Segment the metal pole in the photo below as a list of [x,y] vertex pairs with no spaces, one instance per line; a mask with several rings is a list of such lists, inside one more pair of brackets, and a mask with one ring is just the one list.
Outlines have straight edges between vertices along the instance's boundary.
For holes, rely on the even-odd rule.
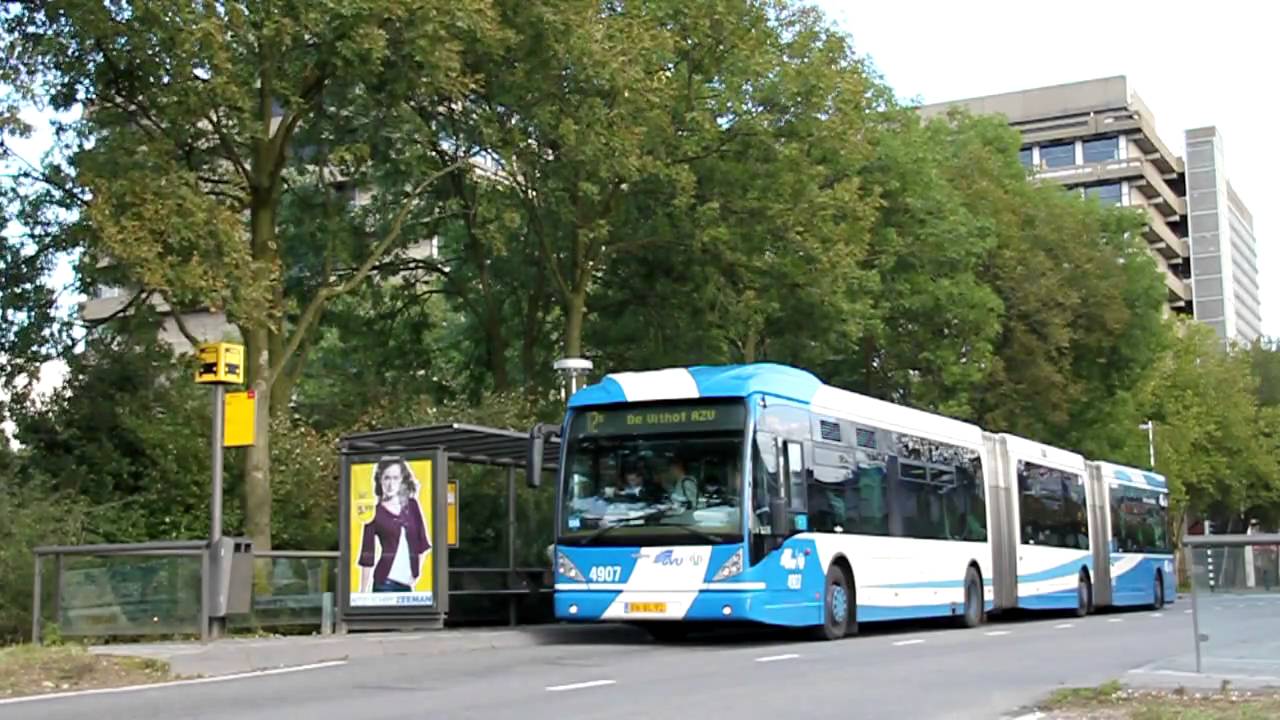
[[1198,607],[1196,583],[1194,575],[1195,562],[1194,557],[1194,549],[1190,549],[1191,583],[1191,591],[1193,622],[1193,630],[1195,638],[1195,652],[1196,672],[1201,674],[1201,650],[1200,648],[1201,636],[1198,623]]
[[[516,566],[516,535],[518,518],[517,511],[517,499],[516,472],[514,466],[507,466],[508,516],[508,565],[509,577],[514,578]],[[509,625],[513,626],[517,624],[517,605],[515,595],[510,595],[508,601]]]
[[210,542],[211,547],[222,538],[223,473],[223,458],[225,395],[225,386],[217,383],[213,388],[213,421],[211,446],[212,458],[212,473]]
[[1149,445],[1149,456],[1150,466],[1153,471],[1155,470],[1154,438],[1154,421],[1148,421],[1147,426]]
[[54,555],[55,565],[55,579],[53,605],[53,614],[55,622],[60,625],[62,622],[62,615],[61,611],[62,607],[61,597],[63,589],[63,556],[59,554]]
[[41,643],[41,619],[42,609],[41,605],[42,595],[42,556],[37,553],[34,559],[32,620],[32,643],[38,647]]
[[212,586],[210,575],[210,554],[207,550],[201,554],[201,590],[200,613],[200,624],[201,642],[207,642],[210,638],[210,594]]

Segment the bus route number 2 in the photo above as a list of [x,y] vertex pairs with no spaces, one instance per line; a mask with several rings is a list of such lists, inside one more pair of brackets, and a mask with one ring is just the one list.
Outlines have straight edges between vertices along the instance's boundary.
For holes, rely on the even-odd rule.
[[622,571],[620,566],[614,565],[612,566],[592,566],[588,573],[588,579],[592,582],[620,582]]

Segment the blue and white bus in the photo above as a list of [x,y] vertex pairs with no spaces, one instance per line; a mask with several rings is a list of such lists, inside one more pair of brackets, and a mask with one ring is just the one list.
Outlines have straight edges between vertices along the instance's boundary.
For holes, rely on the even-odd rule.
[[[1108,497],[1089,486],[1119,481],[1116,468],[1095,470],[1079,455],[1011,436],[987,434],[977,426],[827,386],[809,372],[781,365],[764,363],[615,373],[573,395],[562,427],[554,556],[556,617],[565,620],[641,623],[659,637],[682,634],[691,623],[737,621],[811,628],[828,640],[856,633],[859,622],[946,616],[972,628],[990,612],[1010,608],[1077,608],[1083,614],[1113,593],[1095,591],[1098,540],[1114,531],[1098,522],[1094,498]],[[1120,552],[1102,556],[1111,577],[1157,566],[1165,548],[1157,541],[1120,546],[1139,553],[1137,561]],[[1125,477],[1141,476],[1152,489],[1158,476],[1129,470]]]

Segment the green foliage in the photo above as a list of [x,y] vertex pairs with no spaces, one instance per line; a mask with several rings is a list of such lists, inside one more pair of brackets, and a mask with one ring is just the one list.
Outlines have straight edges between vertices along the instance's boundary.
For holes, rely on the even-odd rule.
[[30,638],[34,558],[32,550],[39,545],[72,545],[94,540],[94,536],[87,532],[92,507],[86,500],[72,493],[56,491],[48,484],[18,473],[12,468],[7,470],[0,468],[0,518],[5,518],[0,524],[0,576],[5,579],[0,584],[0,646]]
[[275,469],[272,486],[273,496],[272,537],[276,547],[287,549],[320,550],[338,550],[339,486],[336,440],[333,436],[318,432],[302,422],[283,418],[275,418],[272,427],[272,462]]
[[1233,526],[1234,531],[1243,532],[1245,517],[1257,517],[1275,524],[1280,506],[1280,467],[1277,463],[1279,417],[1272,407],[1260,408],[1256,401],[1259,383],[1251,371],[1251,359],[1246,352],[1225,350],[1213,330],[1187,321],[1172,346],[1153,367],[1144,390],[1144,403],[1155,422],[1157,468],[1170,478],[1175,513],[1190,512],[1212,518],[1220,527]]
[[[89,530],[106,541],[119,542],[202,537],[208,533],[209,442],[210,408],[208,390],[193,385],[189,368],[172,362],[169,353],[156,343],[138,346],[129,334],[105,333],[92,338],[83,352],[71,357],[65,382],[47,399],[26,409],[20,420],[18,439],[27,448],[20,461],[23,475],[44,478],[56,489],[85,499],[99,510],[90,518]],[[239,515],[233,510],[226,519],[235,528]]]
[[[0,32],[11,49],[6,67],[19,97],[64,111],[90,107],[58,136],[58,151],[71,159],[69,178],[84,206],[61,222],[62,237],[76,236],[86,258],[80,272],[94,279],[102,262],[147,297],[158,296],[174,307],[223,309],[246,341],[246,375],[265,406],[258,444],[246,452],[244,467],[248,530],[260,547],[270,548],[271,520],[269,416],[286,406],[328,302],[359,287],[389,253],[430,236],[433,225],[446,211],[427,194],[444,167],[416,138],[438,132],[438,110],[472,85],[462,68],[463,49],[492,38],[490,3],[483,0],[424,2],[417,0],[192,3],[181,0],[111,3],[71,0],[56,4],[16,5],[0,19]],[[345,188],[338,181],[379,189],[365,205],[338,201]]]
[[[1172,481],[1178,511],[1280,519],[1280,352],[1270,345],[1226,352],[1205,329],[1162,319],[1166,291],[1132,210],[1107,209],[1048,183],[1028,182],[1017,156],[1020,139],[1002,120],[955,115],[927,122],[904,106],[818,10],[787,0],[603,3],[587,0],[380,0],[196,4],[174,0],[144,3],[69,0],[17,6],[0,20],[11,54],[1,72],[20,100],[94,109],[60,126],[54,155],[4,188],[3,211],[27,230],[0,251],[0,351],[28,370],[61,340],[45,280],[59,253],[81,252],[80,283],[133,286],[180,306],[225,310],[249,348],[249,380],[264,404],[258,446],[228,453],[226,530],[253,534],[260,547],[335,548],[338,517],[336,439],[354,430],[462,421],[521,430],[564,411],[549,364],[562,353],[590,355],[601,371],[683,364],[772,360],[809,367],[830,383],[1120,462],[1145,464],[1144,419],[1156,420],[1157,468]],[[72,359],[68,383],[44,403],[17,396],[22,454],[0,454],[0,472],[24,481],[19,489],[95,506],[82,531],[107,540],[200,537],[207,531],[208,397],[169,354],[117,323]],[[464,543],[457,562],[497,565],[507,517],[503,472],[461,468]],[[520,563],[541,565],[550,530],[551,495],[520,487]]]

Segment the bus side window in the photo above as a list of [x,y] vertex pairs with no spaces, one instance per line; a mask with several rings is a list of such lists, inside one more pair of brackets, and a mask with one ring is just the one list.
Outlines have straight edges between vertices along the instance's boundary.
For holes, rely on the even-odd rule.
[[793,511],[803,511],[805,507],[805,501],[807,496],[805,479],[806,475],[803,454],[803,447],[800,443],[789,441],[785,443],[785,453],[789,486],[788,492],[790,507]]
[[754,527],[768,526],[772,523],[769,514],[769,499],[779,493],[779,466],[777,452],[776,435],[759,431],[756,435],[752,466],[752,506]]

